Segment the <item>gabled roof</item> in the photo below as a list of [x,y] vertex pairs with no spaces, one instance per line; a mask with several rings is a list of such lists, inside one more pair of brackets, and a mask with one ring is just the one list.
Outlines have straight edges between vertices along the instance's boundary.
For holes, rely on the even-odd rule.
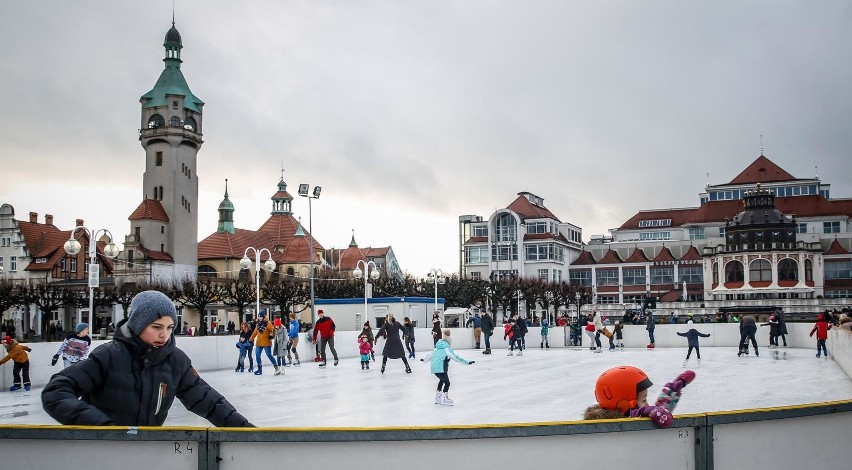
[[548,218],[560,222],[560,221],[551,211],[544,207],[535,205],[530,202],[528,198],[523,195],[521,195],[513,201],[507,208],[525,218],[537,219],[540,218]]
[[761,154],[760,156],[730,182],[731,185],[738,184],[745,184],[763,182],[793,181],[797,179],[786,171]]
[[641,251],[638,247],[633,250],[633,253],[623,262],[628,263],[633,263],[648,262],[649,260],[642,250]]
[[618,253],[611,249],[609,249],[605,255],[596,263],[603,264],[622,263],[623,261],[618,254]]
[[744,210],[744,202],[741,200],[725,200],[721,201],[709,201],[695,211],[687,223],[701,223],[724,222],[725,218],[732,219],[737,215]]
[[142,202],[133,212],[128,218],[128,220],[155,220],[163,222],[169,222],[169,218],[162,205],[158,200],[150,199],[145,198]]
[[653,262],[664,262],[675,261],[675,259],[669,248],[665,246],[663,246],[660,252],[654,257]]
[[824,254],[827,255],[844,255],[849,254],[849,251],[844,248],[838,241],[836,238],[831,244]]
[[28,251],[33,258],[37,258],[46,257],[57,250],[61,250],[64,255],[63,244],[70,239],[71,231],[61,231],[53,225],[22,221],[18,221],[18,227],[22,235]]
[[702,258],[696,247],[692,244],[689,249],[680,259],[680,261],[700,261]]
[[699,208],[692,207],[687,208],[663,209],[640,211],[623,224],[619,229],[639,229],[640,220],[659,220],[670,219],[672,223],[668,226],[660,227],[640,227],[644,229],[658,228],[661,229],[669,227],[678,227],[688,222],[693,215]]
[[571,263],[572,266],[577,265],[589,265],[596,264],[595,260],[591,253],[583,250],[575,261]]

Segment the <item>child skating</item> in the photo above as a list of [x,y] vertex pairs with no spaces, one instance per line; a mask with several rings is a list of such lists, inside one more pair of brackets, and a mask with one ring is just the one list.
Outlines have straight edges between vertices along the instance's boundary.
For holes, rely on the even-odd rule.
[[509,349],[508,356],[512,356],[514,351],[515,343],[514,335],[515,335],[513,326],[513,320],[509,320],[504,326],[504,340],[508,340],[509,344]]
[[613,334],[615,339],[615,346],[618,348],[624,348],[623,337],[623,326],[620,321],[616,320],[614,326],[614,330]]
[[[235,346],[239,349],[239,355],[237,365],[234,372],[244,372],[244,363],[247,355],[251,361],[251,357],[250,354],[252,345],[244,335],[240,335],[238,340]],[[251,364],[249,370],[251,373]]]
[[30,366],[28,354],[31,350],[29,347],[21,344],[8,335],[5,339],[4,344],[7,354],[0,362],[0,366],[10,360],[13,360],[13,384],[9,390],[14,391],[20,390],[23,387],[26,391],[30,391],[31,387],[29,372],[29,366]]
[[832,326],[825,318],[824,314],[817,314],[817,321],[810,333],[811,338],[816,332],[817,336],[817,352],[816,357],[820,358],[822,353],[824,353],[824,357],[828,360],[829,355],[826,348],[827,332]]
[[450,345],[451,340],[449,328],[443,331],[443,337],[436,342],[434,350],[425,357],[420,359],[423,362],[430,360],[430,370],[439,380],[435,396],[435,404],[451,406],[455,403],[448,396],[448,390],[450,386],[450,382],[448,374],[448,368],[451,359],[465,365],[472,365],[476,361],[469,361],[457,355]]
[[691,327],[693,324],[693,320],[688,320],[687,323],[691,328],[685,333],[677,332],[678,336],[686,337],[688,341],[688,350],[687,355],[683,363],[684,368],[688,362],[693,349],[695,350],[698,364],[700,365],[701,361],[699,343],[699,337],[709,337],[712,335],[702,333]]
[[363,334],[358,338],[359,344],[359,349],[361,365],[361,370],[369,370],[369,364],[373,350],[372,345],[367,335]]
[[680,398],[682,389],[694,379],[695,373],[690,370],[684,371],[674,381],[666,383],[654,406],[649,405],[647,401],[648,390],[653,384],[647,376],[641,369],[631,366],[618,366],[608,370],[599,376],[595,386],[595,396],[598,403],[587,408],[584,414],[584,419],[590,420],[605,419],[614,419],[628,417],[650,417],[656,426],[664,428],[669,427],[673,421],[672,412],[675,408]]
[[273,320],[275,340],[273,355],[276,359],[276,364],[277,366],[274,375],[284,375],[284,367],[289,366],[286,356],[289,350],[289,333],[286,325],[282,323],[280,318]]

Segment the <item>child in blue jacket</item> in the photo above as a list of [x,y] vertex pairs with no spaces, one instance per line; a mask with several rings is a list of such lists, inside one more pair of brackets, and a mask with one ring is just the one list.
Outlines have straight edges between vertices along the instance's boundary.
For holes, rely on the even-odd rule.
[[[677,332],[677,335],[686,337],[688,341],[688,352],[683,364],[684,368],[686,366],[690,357],[692,350],[695,349],[698,363],[700,366],[701,362],[698,337],[709,337],[712,335],[698,332],[695,328],[690,328],[686,333]],[[691,327],[694,321],[688,319],[687,324]]]
[[449,328],[443,331],[443,337],[436,342],[434,350],[425,357],[420,359],[421,363],[430,359],[431,371],[439,380],[435,397],[435,404],[452,406],[455,403],[447,396],[450,383],[448,372],[449,363],[451,359],[465,365],[472,365],[476,361],[469,361],[457,355],[450,345],[451,341],[450,332]]
[[[237,343],[236,342],[236,347],[240,350],[239,355],[237,366],[235,369],[235,372],[244,372],[244,364],[246,356],[250,354],[250,352],[252,345],[247,339],[247,338],[241,335]],[[249,368],[250,372],[251,372],[251,367]]]

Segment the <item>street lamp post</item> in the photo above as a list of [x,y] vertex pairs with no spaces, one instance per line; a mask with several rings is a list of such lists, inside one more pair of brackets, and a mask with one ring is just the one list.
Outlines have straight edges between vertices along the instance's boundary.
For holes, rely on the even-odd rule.
[[110,258],[118,257],[119,251],[118,247],[114,244],[112,234],[108,230],[104,229],[93,231],[81,225],[74,228],[71,232],[70,239],[64,243],[64,249],[68,254],[73,256],[78,254],[81,249],[81,244],[73,237],[78,230],[84,231],[89,236],[89,255],[90,259],[88,276],[89,298],[89,322],[90,327],[93,332],[95,327],[94,320],[94,288],[99,287],[99,265],[97,262],[97,248],[96,239],[99,234],[103,234],[107,235],[109,242],[104,249],[104,255]]
[[[355,279],[361,279],[363,276],[364,282],[364,304],[363,321],[367,321],[367,315],[368,289],[367,287],[369,279],[376,280],[380,278],[380,273],[375,263],[371,261],[358,260],[355,268],[352,273]],[[359,267],[363,266],[363,270],[364,271]],[[372,265],[372,270],[369,269]]]
[[[266,269],[269,272],[273,272],[276,268],[276,264],[272,259],[271,252],[265,248],[258,249],[253,247],[247,247],[244,253],[244,257],[240,261],[240,267],[243,269],[250,269],[252,262],[248,255],[249,251],[254,251],[255,259],[256,297],[256,306],[255,317],[257,318],[260,312],[260,291],[259,287],[260,279],[260,268]],[[267,253],[268,257],[267,261],[261,266],[261,256],[263,252]]]
[[298,192],[300,196],[308,198],[309,206],[309,231],[310,235],[309,240],[310,262],[310,284],[311,306],[311,324],[316,325],[315,307],[314,309],[315,300],[314,279],[314,261],[315,255],[313,247],[312,214],[311,199],[319,199],[322,187],[318,186],[315,186],[312,193],[309,194],[309,184],[300,184]]
[[427,281],[434,284],[434,312],[436,313],[439,311],[438,306],[438,297],[437,288],[438,284],[444,285],[447,279],[444,277],[441,269],[432,268],[427,276]]
[[[582,297],[579,291],[575,293],[575,298],[577,305],[577,323],[579,327],[580,316],[581,304],[581,299]],[[582,346],[582,334],[580,334],[578,338],[578,340],[579,344],[576,346]]]

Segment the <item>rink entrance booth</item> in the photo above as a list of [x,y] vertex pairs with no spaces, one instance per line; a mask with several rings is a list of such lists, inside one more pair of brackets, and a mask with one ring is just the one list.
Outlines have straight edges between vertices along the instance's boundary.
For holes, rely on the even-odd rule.
[[139,469],[226,470],[252,468],[274,468],[284,462],[288,468],[324,468],[332,470],[351,467],[353,462],[381,462],[390,457],[408,470],[434,470],[437,459],[447,468],[483,469],[554,468],[587,468],[605,463],[607,468],[720,469],[749,468],[809,468],[817,457],[821,468],[847,468],[848,458],[839,439],[852,429],[852,400],[807,405],[677,416],[669,429],[658,429],[645,418],[615,420],[487,425],[350,428],[269,428],[239,429],[192,427],[142,427],[0,426],[0,456],[2,467],[16,470],[62,468],[70,461],[96,459],[104,468]]

